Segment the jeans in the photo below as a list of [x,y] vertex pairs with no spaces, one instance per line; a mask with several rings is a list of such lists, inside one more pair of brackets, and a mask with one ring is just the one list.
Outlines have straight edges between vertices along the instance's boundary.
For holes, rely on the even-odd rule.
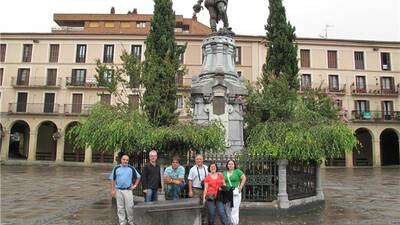
[[151,202],[156,201],[158,200],[157,191],[159,190],[155,189],[146,189],[147,191],[145,197],[145,202]]
[[220,201],[209,201],[207,200],[208,217],[208,224],[210,225],[214,225],[216,214],[217,212],[219,215],[219,217],[222,225],[228,225],[227,219],[225,211],[224,204]]
[[179,185],[175,184],[168,185],[168,193],[169,197],[173,200],[178,200],[179,198],[180,193],[183,188],[184,188],[185,184],[183,183]]

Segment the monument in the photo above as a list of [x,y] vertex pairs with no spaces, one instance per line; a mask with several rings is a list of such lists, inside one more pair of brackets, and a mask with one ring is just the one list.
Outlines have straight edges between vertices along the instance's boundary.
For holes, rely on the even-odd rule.
[[[236,72],[235,66],[236,46],[234,38],[235,35],[229,26],[227,12],[227,8],[228,0],[205,0],[204,5],[208,10],[210,15],[210,25],[212,33],[205,38],[202,45],[203,57],[202,69],[199,75],[192,78],[191,96],[194,107],[193,116],[194,121],[199,124],[208,123],[212,121],[220,121],[223,125],[225,129],[225,136],[227,153],[234,153],[242,150],[244,146],[243,135],[243,97],[247,95],[247,91],[244,83],[244,79]],[[194,16],[201,11],[203,0],[199,0],[193,7],[194,11]],[[223,27],[217,31],[217,24],[221,19],[223,23]]]

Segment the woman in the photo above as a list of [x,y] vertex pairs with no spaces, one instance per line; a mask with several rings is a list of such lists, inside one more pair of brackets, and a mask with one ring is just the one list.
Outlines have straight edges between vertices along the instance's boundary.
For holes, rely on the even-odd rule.
[[207,204],[208,212],[208,225],[214,225],[215,217],[218,212],[220,219],[222,225],[228,225],[224,205],[221,200],[217,198],[219,192],[221,188],[226,186],[225,182],[224,177],[221,173],[217,172],[218,169],[216,163],[211,163],[208,168],[209,174],[204,180],[203,203]]
[[238,225],[239,223],[239,209],[241,202],[241,193],[246,181],[246,177],[243,172],[243,171],[237,168],[237,163],[233,160],[228,160],[227,164],[226,165],[227,170],[223,173],[227,187],[227,190],[233,189],[233,207],[231,203],[227,203],[225,206],[226,211],[228,219],[232,225]]

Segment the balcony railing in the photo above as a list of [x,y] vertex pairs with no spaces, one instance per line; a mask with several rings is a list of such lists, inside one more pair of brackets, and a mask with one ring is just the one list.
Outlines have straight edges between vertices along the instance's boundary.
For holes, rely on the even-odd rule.
[[72,88],[102,88],[102,87],[98,85],[98,83],[96,79],[87,79],[83,81],[78,80],[74,79],[71,78],[73,77],[67,77],[66,80],[66,86]]
[[354,110],[356,111],[352,111],[352,120],[355,121],[373,121],[377,122],[381,121],[386,122],[400,122],[400,111],[392,111],[388,112],[380,111],[360,111]]
[[49,103],[50,104],[40,103],[9,103],[9,110],[8,112],[12,114],[45,114],[49,115],[54,114],[58,114],[59,112],[59,104]]
[[56,88],[60,88],[61,86],[61,78],[53,79],[55,80],[48,79],[45,77],[30,77],[29,80],[21,80],[17,78],[19,77],[11,77],[11,83],[13,87],[21,87],[25,88],[30,87],[41,87]]
[[352,95],[366,95],[385,96],[397,96],[399,93],[399,86],[390,88],[391,89],[382,88],[381,86],[377,85],[372,85],[361,88],[353,85],[351,87],[351,91]]
[[67,115],[89,115],[90,111],[90,110],[93,106],[93,104],[65,104],[64,107],[64,114]]
[[189,88],[191,87],[192,79],[193,78],[187,77],[177,76],[176,79],[176,83],[179,89],[180,88]]
[[322,91],[326,93],[342,94],[346,94],[346,84],[342,84],[344,85],[334,86],[328,86],[322,87]]

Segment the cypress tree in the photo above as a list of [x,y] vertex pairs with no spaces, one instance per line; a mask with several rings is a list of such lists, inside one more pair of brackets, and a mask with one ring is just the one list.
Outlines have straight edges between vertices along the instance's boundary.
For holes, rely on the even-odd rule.
[[297,46],[294,42],[296,38],[295,31],[295,27],[293,26],[287,21],[285,9],[282,4],[282,0],[269,0],[269,12],[268,23],[265,27],[266,31],[267,44],[268,52],[266,58],[266,62],[263,67],[263,82],[265,86],[271,79],[284,76],[288,82],[290,89],[298,89],[299,86],[298,75],[299,70],[297,56]]
[[175,14],[172,8],[172,0],[154,0],[154,11],[151,23],[151,29],[147,37],[146,42],[145,61],[143,71],[143,83],[146,89],[142,99],[142,106],[150,121],[153,125],[158,127],[176,124],[178,116],[176,112],[177,107],[176,104],[177,94],[176,75],[180,67],[179,55],[184,52],[184,47],[178,46],[175,42],[175,36],[174,32],[175,24]]

